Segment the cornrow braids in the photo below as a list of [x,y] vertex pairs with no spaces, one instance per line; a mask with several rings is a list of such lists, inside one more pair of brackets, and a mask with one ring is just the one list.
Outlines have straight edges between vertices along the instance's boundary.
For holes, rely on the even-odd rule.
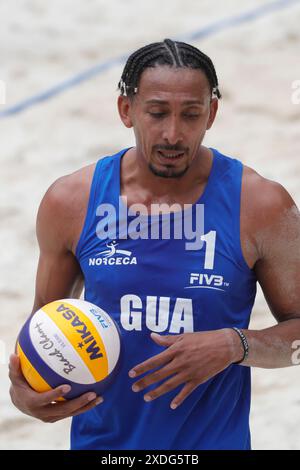
[[166,39],[162,42],[158,42],[149,44],[139,49],[130,55],[127,61],[118,85],[121,95],[132,97],[138,92],[138,85],[142,74],[145,69],[151,67],[156,67],[160,65],[167,65],[171,67],[200,69],[204,72],[208,80],[211,89],[212,95],[220,99],[221,95],[219,88],[217,75],[212,60],[204,53],[192,45],[182,42]]
[[[161,54],[163,54],[163,43],[152,43],[141,48],[134,52],[128,59],[123,71],[121,78],[119,82],[118,87],[123,95],[127,95],[129,96],[135,93],[134,89],[138,86],[133,84],[139,81],[140,76],[143,70],[140,70],[140,74],[137,74],[137,68],[141,69],[140,68],[140,60],[147,58],[149,60],[156,51],[161,50]],[[133,77],[137,77],[136,81]],[[147,65],[149,68],[150,64]],[[167,65],[172,65],[171,63]]]
[[165,39],[164,43],[166,48],[169,50],[170,55],[173,60],[173,65],[177,67],[182,67],[183,65],[182,61],[178,52],[177,44],[171,40],[169,39]]
[[[213,63],[209,57],[200,51],[196,48],[190,45],[183,43],[179,43],[182,51],[182,53],[185,58],[185,62],[192,68],[202,68],[206,73],[206,75],[212,87],[212,91],[214,91],[217,97],[220,98],[222,97],[218,88],[218,80],[215,69]],[[199,60],[199,67],[195,66],[194,63]],[[189,64],[189,59],[191,61]]]

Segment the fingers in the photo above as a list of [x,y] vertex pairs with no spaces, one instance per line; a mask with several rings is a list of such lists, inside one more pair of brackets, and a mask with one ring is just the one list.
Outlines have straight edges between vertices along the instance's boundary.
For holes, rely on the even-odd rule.
[[177,369],[174,365],[173,361],[172,361],[162,368],[146,376],[133,384],[132,389],[134,392],[138,392],[153,384],[162,380],[176,373]]
[[26,385],[28,386],[27,382],[24,377],[21,370],[19,357],[15,354],[11,354],[9,364],[9,377],[13,385]]
[[40,393],[33,390],[27,382],[24,377],[21,370],[19,357],[13,353],[10,358],[9,369],[9,375],[12,383],[10,391],[12,401],[16,407],[28,415],[33,416],[45,422],[51,423],[71,416],[75,416],[91,409],[99,404],[103,401],[103,397],[97,397],[96,393],[92,392],[87,393],[77,398],[61,402],[57,402],[58,399],[69,393],[71,389],[70,385],[66,384],[49,391]]
[[172,377],[155,389],[148,392],[146,394],[143,399],[147,402],[151,401],[161,396],[162,395],[171,391],[177,387],[184,382],[184,378],[181,375],[177,374],[176,375]]
[[187,382],[180,392],[172,401],[170,406],[173,410],[177,408],[178,406],[182,404],[182,402],[188,397],[186,396],[190,395],[197,387],[198,386],[191,382]]
[[37,393],[37,397],[36,400],[37,406],[44,406],[49,404],[57,400],[65,395],[70,392],[71,388],[70,386],[66,384],[49,391],[41,393]]
[[129,377],[133,378],[146,372],[150,370],[161,366],[171,361],[174,356],[175,352],[177,346],[175,346],[177,342],[182,340],[183,335],[161,335],[152,332],[151,337],[155,342],[161,346],[167,347],[167,349],[153,357],[152,357],[140,364],[139,364],[129,371]]
[[90,410],[91,409],[103,402],[103,397],[97,397],[95,393],[91,392],[81,396],[75,399],[65,402],[61,402],[53,404],[50,404],[44,407],[42,420],[45,422],[49,422],[52,423],[69,417],[76,416]]
[[138,376],[148,371],[164,365],[169,362],[173,359],[174,354],[173,350],[168,349],[147,360],[140,364],[139,364],[129,371],[129,377],[133,378]]
[[81,408],[82,408],[99,398],[94,392],[90,392],[74,399],[63,402],[57,403],[58,407],[59,408],[66,414],[69,416],[76,412]]
[[183,335],[160,335],[156,333],[152,332],[150,336],[151,336],[151,339],[155,341],[158,344],[162,346],[168,347],[178,341],[178,339]]
[[[163,383],[162,385],[148,393],[143,397],[146,402],[152,401],[157,398],[164,394],[169,392],[176,388],[184,382],[184,378],[179,376],[180,375],[176,375],[171,378]],[[184,386],[180,392],[172,401],[170,405],[171,409],[175,410],[198,386],[193,382],[187,382]]]
[[88,404],[76,411],[69,416],[71,416],[73,417],[83,413],[87,411],[88,411],[96,406],[97,406],[102,403],[103,403],[103,398],[101,397],[97,397],[97,398]]

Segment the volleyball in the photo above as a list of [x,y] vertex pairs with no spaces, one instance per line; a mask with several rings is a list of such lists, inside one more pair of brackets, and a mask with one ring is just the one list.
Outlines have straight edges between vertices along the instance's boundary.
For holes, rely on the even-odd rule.
[[20,331],[17,344],[17,352],[20,358],[21,369],[30,386],[38,392],[45,392],[63,384],[68,384],[72,387],[70,392],[63,397],[67,399],[72,399],[86,392],[93,391],[98,395],[103,393],[111,384],[119,369],[121,353],[121,338],[119,330],[115,322],[103,309],[87,301],[75,299],[64,299],[51,302],[41,308],[30,317]]

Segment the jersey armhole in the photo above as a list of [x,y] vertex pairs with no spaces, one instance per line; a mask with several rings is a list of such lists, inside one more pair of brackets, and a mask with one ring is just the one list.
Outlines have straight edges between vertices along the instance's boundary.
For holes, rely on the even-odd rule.
[[234,221],[234,225],[235,227],[234,232],[236,235],[236,245],[238,248],[238,252],[239,260],[241,267],[249,272],[254,274],[254,271],[248,265],[244,256],[242,248],[241,237],[241,203],[242,189],[242,185],[244,170],[244,165],[238,160],[236,160],[239,166],[238,171],[239,177],[238,191],[236,203],[237,210],[233,213],[235,214]]
[[84,222],[78,242],[75,251],[75,255],[78,260],[80,259],[80,254],[82,249],[82,245],[89,228],[91,221],[96,195],[96,189],[98,186],[101,174],[100,168],[103,159],[99,159],[95,167],[91,184],[88,203],[85,217]]

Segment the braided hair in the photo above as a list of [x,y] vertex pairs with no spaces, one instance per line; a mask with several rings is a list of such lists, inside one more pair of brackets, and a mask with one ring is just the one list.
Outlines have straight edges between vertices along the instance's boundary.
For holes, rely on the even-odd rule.
[[211,93],[219,99],[222,97],[218,87],[218,80],[213,63],[210,58],[197,48],[187,43],[166,39],[162,42],[158,42],[152,43],[141,48],[131,54],[127,61],[118,85],[121,95],[132,97],[137,93],[139,81],[142,74],[145,69],[151,67],[155,67],[161,65],[166,65],[177,68],[189,68],[202,70],[205,74],[208,80],[211,89]]

